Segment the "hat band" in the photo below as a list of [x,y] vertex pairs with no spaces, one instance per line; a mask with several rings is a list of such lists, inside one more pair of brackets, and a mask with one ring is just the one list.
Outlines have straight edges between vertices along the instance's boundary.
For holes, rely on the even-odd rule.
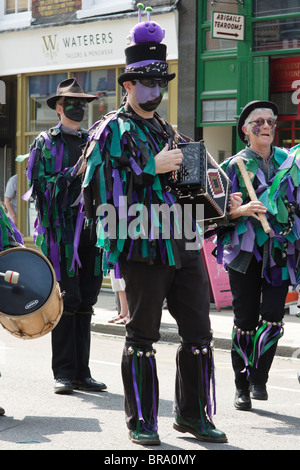
[[162,62],[156,61],[158,62],[152,62],[148,64],[141,66],[136,67],[136,66],[132,67],[128,67],[126,68],[126,72],[132,72],[137,73],[135,72],[146,74],[153,74],[168,75],[168,65],[166,62]]
[[[146,61],[141,61],[129,64],[126,66],[126,70],[127,70],[134,67],[141,67],[153,64],[153,60],[144,60]],[[156,62],[160,63],[164,63],[164,61],[157,60]]]

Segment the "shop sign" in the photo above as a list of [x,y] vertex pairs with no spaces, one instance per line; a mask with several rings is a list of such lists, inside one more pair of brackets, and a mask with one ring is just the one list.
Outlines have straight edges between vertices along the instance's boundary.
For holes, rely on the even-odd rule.
[[[88,68],[98,66],[114,66],[125,62],[124,48],[128,46],[128,34],[136,22],[136,18],[126,18],[113,21],[97,21],[90,23],[73,24],[49,28],[35,28],[28,30],[5,33],[5,41],[0,41],[1,75],[10,75],[22,73],[39,73],[45,71],[65,70],[67,68]],[[168,33],[164,41],[168,48],[168,60],[174,60],[178,59],[177,23],[175,15],[173,13],[159,16],[159,22]]]
[[296,57],[288,57],[275,59],[271,59],[270,70],[270,87],[272,92],[276,92],[291,91],[291,90],[299,87],[300,73],[300,57],[298,56]]
[[244,40],[245,20],[245,16],[236,14],[217,12],[213,12],[212,19],[212,37],[218,39],[222,39],[237,40],[242,41]]

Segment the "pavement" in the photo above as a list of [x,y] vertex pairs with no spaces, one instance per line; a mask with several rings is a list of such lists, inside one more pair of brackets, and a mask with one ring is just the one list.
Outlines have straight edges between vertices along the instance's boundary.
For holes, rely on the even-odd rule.
[[[92,331],[108,335],[125,336],[125,326],[108,323],[111,318],[117,315],[115,299],[114,294],[110,288],[103,288],[98,298],[97,303],[94,308],[94,314],[92,318]],[[284,335],[279,341],[276,354],[278,356],[300,359],[300,316],[299,318],[300,311],[294,303],[287,305],[284,321]],[[231,306],[223,307],[218,312],[214,304],[211,304],[210,315],[215,348],[229,350],[231,347],[231,336],[233,324],[233,312]],[[160,332],[161,336],[160,341],[172,343],[180,343],[180,338],[177,332],[177,328],[176,323],[167,309],[163,309]]]

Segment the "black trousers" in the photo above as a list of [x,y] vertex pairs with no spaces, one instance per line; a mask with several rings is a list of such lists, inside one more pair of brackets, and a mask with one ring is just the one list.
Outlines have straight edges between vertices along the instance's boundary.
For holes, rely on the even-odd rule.
[[178,330],[182,343],[178,350],[176,362],[175,406],[175,412],[187,417],[195,418],[200,417],[198,389],[198,367],[196,359],[191,351],[193,347],[201,347],[209,344],[212,337],[209,315],[209,307],[210,303],[208,279],[200,253],[193,251],[184,251],[183,246],[180,252],[181,267],[176,269],[167,265],[155,264],[150,266],[141,262],[129,262],[121,257],[120,264],[121,274],[125,281],[127,299],[130,315],[130,320],[126,326],[126,340],[122,358],[122,373],[124,388],[126,421],[129,429],[136,430],[138,419],[138,414],[133,383],[132,363],[130,349],[139,348],[144,352],[143,359],[137,359],[141,364],[144,384],[148,384],[144,392],[145,402],[144,407],[150,423],[150,408],[153,415],[153,407],[158,407],[158,380],[156,374],[155,360],[152,355],[151,366],[147,361],[146,352],[152,349],[153,343],[160,339],[159,331],[161,319],[163,302],[166,297],[169,311],[176,321],[178,326]]
[[61,261],[61,275],[60,288],[62,292],[65,291],[64,299],[64,312],[58,324],[52,331],[52,366],[54,378],[83,379],[91,376],[89,367],[90,345],[90,329],[93,307],[97,301],[100,291],[102,283],[102,271],[100,265],[100,275],[94,276],[95,259],[99,255],[99,249],[95,247],[95,239],[90,239],[90,232],[83,230],[81,237],[78,252],[82,267],[78,269],[74,277],[68,277],[65,261]]
[[[269,284],[261,275],[262,263],[253,258],[245,274],[240,273],[228,267],[230,285],[233,299],[234,325],[244,332],[256,330],[259,324],[259,317],[268,322],[281,322],[284,316],[285,302],[289,285],[289,281],[284,281],[281,286],[275,287]],[[275,343],[260,359],[257,367],[250,368],[250,383],[257,385],[265,385],[267,382],[270,368],[276,351],[277,343]],[[245,366],[243,359],[238,353],[233,345],[231,353],[236,386],[241,389],[247,389],[249,384],[246,373],[244,372]],[[248,358],[251,354],[252,345],[250,342],[246,347],[246,351]]]

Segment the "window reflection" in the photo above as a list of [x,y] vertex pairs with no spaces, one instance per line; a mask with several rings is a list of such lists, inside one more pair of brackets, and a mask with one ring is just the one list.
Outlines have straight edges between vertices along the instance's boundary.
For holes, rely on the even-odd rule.
[[277,15],[282,14],[295,13],[299,13],[299,0],[254,0],[254,16],[260,17],[265,16],[270,16],[275,14]]
[[293,101],[292,96],[293,98],[293,92],[285,91],[281,92],[275,93],[271,93],[270,99],[278,105],[280,115],[297,115],[298,110],[297,108],[297,104],[294,104]]
[[61,81],[67,78],[67,73],[60,73],[62,74],[42,75],[29,77],[29,92],[28,96],[29,102],[28,110],[27,131],[33,132],[36,131],[37,133],[48,129],[58,124],[57,114],[47,106],[46,99],[56,94],[57,86]]
[[222,99],[218,100],[202,100],[202,122],[230,122],[235,120],[236,110],[236,99]]
[[[237,48],[237,41],[228,39],[218,39],[210,37],[212,34],[210,30],[205,33],[205,50],[209,51],[212,50],[221,50],[226,49]],[[206,13],[206,20],[211,22],[213,12],[218,12],[237,14],[238,12],[238,7],[237,3],[231,2],[233,3],[224,3],[217,5],[213,7],[211,0],[207,0]]]
[[300,47],[300,19],[291,18],[285,19],[265,21],[254,24],[254,51],[261,51],[279,49],[295,49]]
[[116,107],[116,69],[103,69],[105,70],[90,71],[76,72],[74,75],[86,93],[95,95],[98,99],[90,103],[86,112],[84,120],[82,123],[82,127],[88,129],[104,115],[108,112],[114,110]]
[[[77,72],[73,74],[86,93],[95,95],[98,99],[88,104],[84,119],[81,125],[84,128],[88,129],[105,114],[116,108],[116,73],[115,68],[95,71]],[[56,113],[46,105],[47,98],[56,94],[58,84],[67,77],[67,73],[55,74],[29,77],[29,99],[27,130],[30,132],[40,132],[49,128],[57,125],[58,121]]]

